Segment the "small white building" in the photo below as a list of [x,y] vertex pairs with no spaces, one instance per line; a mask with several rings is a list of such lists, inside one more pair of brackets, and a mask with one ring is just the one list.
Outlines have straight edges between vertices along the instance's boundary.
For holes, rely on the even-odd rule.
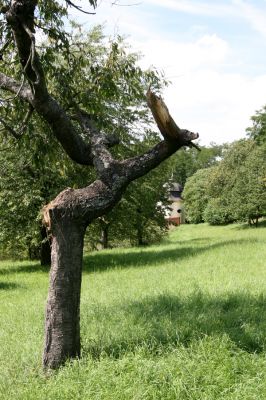
[[174,183],[172,182],[168,184],[167,185],[169,193],[168,200],[170,204],[169,205],[167,210],[166,211],[166,217],[165,217],[169,224],[170,225],[179,225],[183,223],[185,223],[185,216],[183,203],[182,196],[183,187],[178,183]]

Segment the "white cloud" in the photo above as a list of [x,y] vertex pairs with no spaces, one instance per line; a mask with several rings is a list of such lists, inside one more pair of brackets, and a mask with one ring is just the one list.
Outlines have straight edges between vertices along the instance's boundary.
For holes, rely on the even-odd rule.
[[266,75],[251,78],[239,73],[229,73],[224,71],[223,66],[227,61],[231,51],[229,44],[216,35],[204,35],[193,42],[173,42],[161,40],[150,40],[145,43],[134,42],[133,46],[141,50],[145,56],[141,63],[143,67],[148,67],[152,64],[165,70],[166,75],[172,81],[172,85],[166,89],[163,95],[173,117],[180,126],[200,133],[201,143],[207,144],[213,141],[219,143],[230,142],[245,136],[245,130],[250,124],[250,118],[265,102]]
[[171,76],[178,76],[183,74],[187,74],[200,68],[207,67],[219,68],[226,59],[226,57],[230,50],[226,41],[225,41],[214,34],[212,35],[204,35],[194,42],[183,42],[155,39],[150,38],[147,42],[132,42],[133,46],[142,52],[144,58],[141,65],[149,69],[149,65],[153,65],[164,70],[171,80]]
[[188,75],[175,81],[173,86],[166,90],[164,96],[172,115],[180,126],[200,133],[200,138],[202,143],[206,144],[212,141],[219,143],[230,142],[245,136],[245,130],[250,124],[250,117],[265,103],[265,96],[261,88],[266,86],[266,75],[255,78],[249,78],[236,74],[228,74],[206,70],[202,70]]
[[262,9],[254,6],[254,5],[248,3],[248,2],[241,0],[234,0],[233,2],[236,7],[239,11],[240,16],[248,22],[252,27],[255,30],[261,34],[266,37],[266,8]]
[[230,5],[225,5],[221,3],[216,2],[216,4],[213,2],[189,1],[189,0],[146,0],[144,1],[152,5],[160,6],[160,7],[193,14],[211,16],[221,16],[229,15],[234,13],[234,8]]
[[[111,7],[103,2],[93,22],[107,21],[108,33],[117,30],[122,33],[131,35],[128,40],[132,45],[133,50],[140,51],[145,55],[141,63],[144,68],[153,65],[165,71],[166,76],[172,81],[172,85],[163,92],[164,99],[177,123],[182,127],[199,132],[202,143],[206,144],[212,141],[219,143],[232,141],[245,136],[245,130],[250,124],[250,117],[266,103],[265,95],[266,89],[266,75],[249,77],[240,73],[230,73],[229,65],[243,62],[233,52],[230,44],[216,34],[204,34],[198,30],[196,40],[188,42],[178,40],[178,32],[172,40],[167,40],[163,32],[157,29],[156,18],[162,17],[156,12],[157,7],[151,7],[151,13],[147,15],[142,7]],[[265,13],[243,0],[232,0],[229,5],[224,5],[220,2],[206,3],[208,2],[183,0],[178,1],[170,0],[143,0],[143,3],[155,4],[185,12],[216,16],[232,15],[247,21],[258,31],[262,34],[266,28]]]
[[254,30],[266,37],[266,7],[258,7],[250,2],[242,0],[233,0],[227,5],[222,2],[208,2],[185,0],[144,0],[149,4],[172,10],[191,14],[218,17],[223,18],[227,16],[232,16],[236,18],[245,20]]

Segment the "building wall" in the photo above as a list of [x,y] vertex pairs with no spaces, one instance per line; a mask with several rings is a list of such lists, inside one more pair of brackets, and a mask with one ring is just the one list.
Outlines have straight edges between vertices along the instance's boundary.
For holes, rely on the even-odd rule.
[[183,203],[181,198],[177,199],[175,199],[172,203],[170,207],[171,209],[169,215],[167,216],[167,220],[171,223],[178,225],[179,225],[185,222],[185,217],[184,212]]

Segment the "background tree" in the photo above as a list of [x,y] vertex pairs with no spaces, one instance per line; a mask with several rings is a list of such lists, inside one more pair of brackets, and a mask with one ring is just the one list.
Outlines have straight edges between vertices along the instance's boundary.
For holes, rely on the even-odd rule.
[[253,140],[241,140],[233,143],[228,149],[223,159],[216,170],[210,177],[208,188],[208,193],[212,200],[207,207],[204,215],[206,221],[214,224],[225,223],[236,221],[249,221],[253,217],[257,219],[262,214],[264,206],[265,189],[263,186],[263,176],[265,176],[265,152],[260,150]]
[[172,179],[176,182],[180,183],[184,187],[187,179],[194,174],[197,170],[210,167],[216,164],[221,157],[225,145],[212,144],[208,147],[202,145],[199,152],[195,147],[187,148],[183,148],[172,157]]
[[249,136],[255,140],[258,144],[266,144],[266,106],[263,106],[261,110],[257,111],[255,115],[251,117],[252,125],[251,127],[247,128],[247,132]]
[[185,186],[184,194],[186,201],[187,216],[190,221],[196,223],[204,221],[214,225],[225,224],[236,221],[247,221],[250,223],[254,220],[256,224],[259,218],[265,214],[266,206],[265,207],[266,196],[265,179],[266,173],[265,169],[266,161],[266,157],[265,146],[260,146],[253,140],[240,140],[229,145],[222,160],[215,166],[206,170],[200,170],[190,178]]
[[[198,135],[178,127],[171,117],[163,101],[150,90],[147,94],[148,104],[164,139],[143,154],[127,158],[118,151],[111,152],[111,148],[123,142],[123,135],[114,135],[118,121],[112,119],[112,106],[105,100],[101,113],[98,106],[103,100],[100,93],[95,97],[91,91],[93,84],[97,87],[102,78],[106,85],[106,91],[118,109],[131,114],[135,122],[145,103],[142,85],[135,89],[139,95],[138,111],[120,103],[120,91],[127,92],[130,99],[132,91],[130,79],[120,81],[115,85],[110,78],[109,70],[115,66],[119,78],[121,65],[129,77],[138,77],[138,69],[119,62],[120,54],[115,54],[117,45],[113,46],[114,51],[111,58],[107,53],[105,68],[99,69],[99,77],[92,82],[90,71],[96,67],[86,56],[76,62],[75,52],[81,53],[80,44],[72,41],[64,31],[63,23],[67,15],[70,2],[26,0],[3,1],[0,35],[4,50],[9,47],[5,62],[5,67],[0,74],[0,84],[2,103],[6,105],[4,118],[2,123],[7,131],[12,132],[14,136],[20,135],[21,129],[17,130],[10,126],[10,117],[14,114],[21,118],[22,127],[26,126],[32,116],[48,125],[51,133],[71,159],[79,164],[94,167],[97,178],[82,189],[69,188],[63,191],[47,205],[44,211],[44,221],[52,237],[52,259],[50,275],[50,284],[46,312],[46,330],[43,363],[45,367],[56,368],[69,357],[76,357],[80,355],[80,330],[79,321],[81,277],[84,235],[87,227],[95,219],[107,213],[118,202],[129,183],[153,169],[183,146],[191,145],[191,140],[197,139]],[[36,26],[52,41],[50,46],[37,52],[35,34]],[[61,58],[59,63],[53,61],[57,52]],[[103,115],[111,116],[108,124]],[[95,7],[97,2],[90,0],[90,4]],[[75,70],[77,65],[81,66],[76,75]],[[59,82],[56,86],[51,87],[52,82]],[[85,66],[89,65],[90,72]],[[132,136],[136,133],[133,129]]]
[[210,175],[213,173],[213,169],[217,167],[213,167],[211,168],[205,168],[199,170],[187,179],[184,189],[183,194],[185,205],[185,210],[186,220],[191,223],[197,224],[203,222],[204,222],[203,214],[209,200],[209,196],[207,190]]
[[230,199],[231,199],[231,210],[233,217],[239,221],[248,221],[248,223],[257,225],[260,217],[266,215],[266,146],[258,146],[254,144],[249,151],[245,160],[236,172],[236,181],[231,193]]

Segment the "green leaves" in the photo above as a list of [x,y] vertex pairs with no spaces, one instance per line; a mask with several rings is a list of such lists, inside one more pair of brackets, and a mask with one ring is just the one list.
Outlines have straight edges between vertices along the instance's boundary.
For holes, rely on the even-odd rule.
[[266,171],[266,150],[265,146],[258,146],[254,140],[240,140],[230,145],[226,151],[223,158],[217,166],[199,171],[190,178],[185,186],[184,194],[186,202],[187,218],[192,222],[196,223],[204,221],[214,225],[224,224],[236,221],[249,221],[256,219],[266,214],[266,187],[265,183]]
[[[40,2],[35,22],[45,27],[47,36],[38,49],[40,59],[46,75],[49,90],[64,108],[69,115],[75,115],[77,106],[89,113],[95,120],[100,130],[107,134],[114,134],[120,138],[121,145],[111,150],[117,158],[129,157],[140,153],[158,141],[158,135],[150,131],[150,113],[146,104],[145,91],[152,80],[159,87],[164,84],[159,75],[152,71],[143,71],[138,65],[139,56],[131,52],[123,38],[118,37],[111,41],[104,37],[101,25],[97,26],[84,35],[77,26],[72,32],[64,32],[61,19],[66,11],[61,2]],[[0,234],[1,243],[9,253],[12,246],[15,252],[25,255],[33,243],[40,243],[40,209],[66,187],[85,187],[96,177],[94,171],[74,164],[62,151],[44,120],[34,113],[29,122],[25,131],[17,143],[6,130],[1,130],[0,155],[1,166],[5,174],[0,174]],[[157,171],[134,185],[122,204],[110,217],[119,228],[112,230],[116,236],[121,231],[125,235],[125,227],[130,225],[128,237],[136,241],[136,229],[135,225],[136,210],[144,199],[147,206],[142,214],[143,237],[150,239],[155,231],[160,233],[160,227],[164,225],[164,220],[156,208],[159,181],[167,179]],[[12,100],[4,104],[0,111],[0,117],[7,119],[16,131],[20,129],[28,107],[12,95]],[[4,68],[7,75],[21,77],[19,62],[14,53],[9,56],[15,63],[6,63]],[[149,221],[153,221],[154,227],[148,232]],[[1,91],[0,97],[10,96]],[[126,221],[129,214],[131,225]],[[74,119],[75,126],[79,129]]]
[[247,130],[248,135],[252,138],[259,144],[266,144],[266,106],[264,106],[261,110],[257,111],[255,116],[251,117],[251,120],[253,124],[251,128],[250,126]]

